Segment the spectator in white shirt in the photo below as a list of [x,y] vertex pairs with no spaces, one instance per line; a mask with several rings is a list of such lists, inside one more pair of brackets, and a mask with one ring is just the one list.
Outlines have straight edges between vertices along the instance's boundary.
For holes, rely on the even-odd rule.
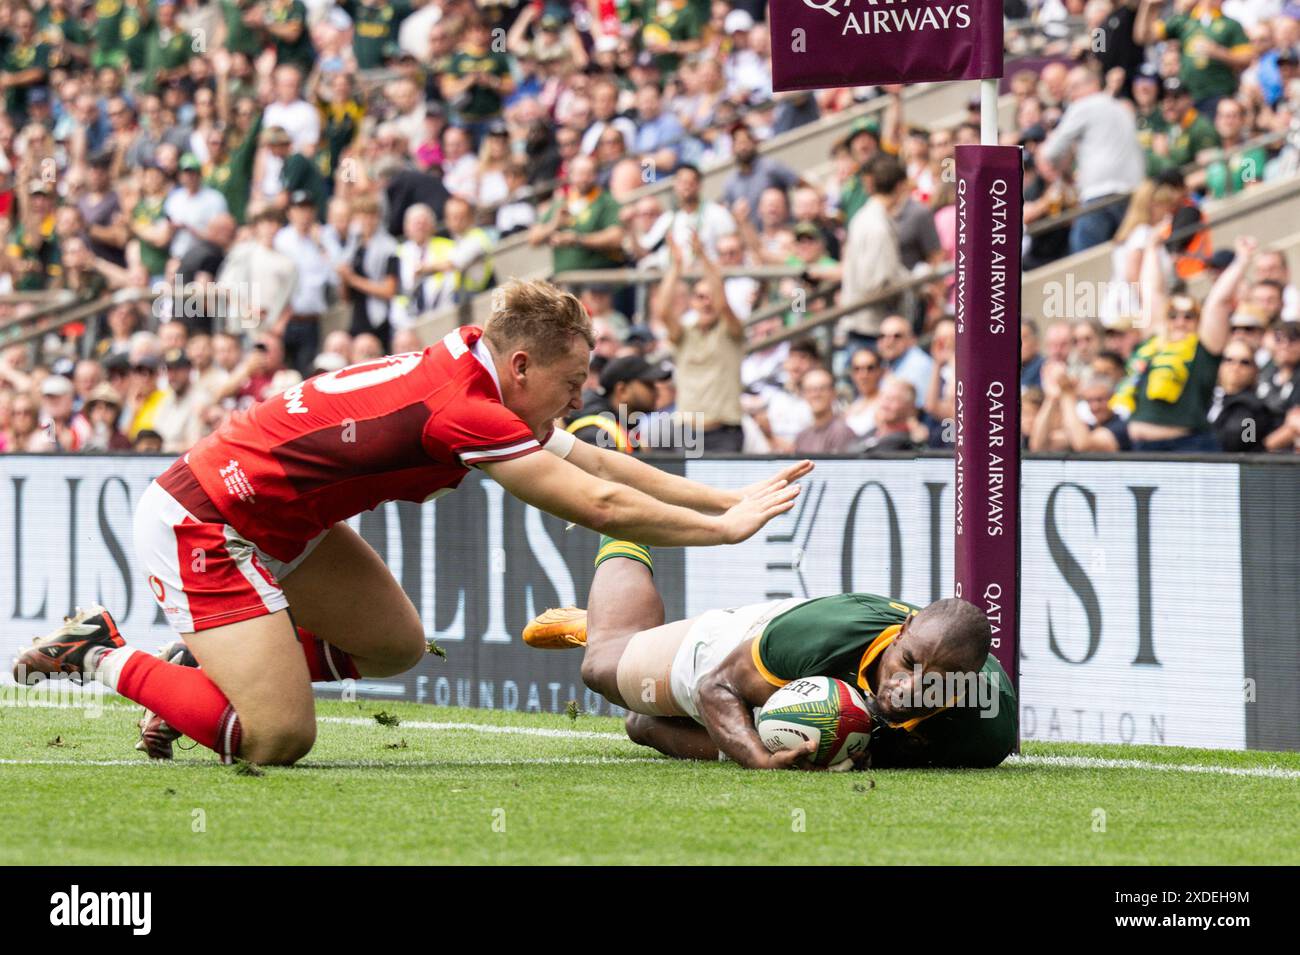
[[505,170],[507,193],[506,199],[497,209],[495,221],[498,236],[502,238],[514,233],[528,229],[536,222],[537,213],[535,200],[528,181],[528,162],[522,158],[516,157],[507,162]]
[[228,330],[236,334],[248,329],[263,326],[270,327],[281,321],[295,289],[298,274],[292,259],[274,249],[274,240],[284,222],[277,210],[265,208],[254,215],[251,223],[253,236],[235,245],[226,258],[217,280],[219,288],[228,301]]
[[179,160],[179,174],[180,184],[168,196],[164,204],[164,213],[175,228],[168,254],[179,262],[203,236],[208,226],[215,217],[229,212],[225,197],[217,190],[203,185],[200,163],[195,155],[187,153]]
[[681,165],[674,174],[672,187],[675,203],[673,211],[663,214],[669,218],[672,239],[689,258],[692,245],[691,235],[698,235],[705,251],[712,260],[718,257],[717,247],[720,237],[737,233],[737,225],[731,213],[722,205],[714,201],[701,199],[702,173],[693,165]]
[[799,393],[799,383],[807,372],[823,364],[816,344],[810,339],[801,339],[790,343],[783,367],[783,386],[763,389],[762,396],[765,400],[765,409],[755,417],[773,453],[788,453],[793,450],[795,438],[812,424],[812,413],[807,403]]
[[408,151],[424,139],[426,121],[428,117],[425,97],[417,84],[408,78],[402,78],[390,82],[384,89],[385,95],[391,103],[396,114],[388,123],[407,143]]
[[164,354],[167,386],[152,418],[152,429],[161,435],[165,453],[180,454],[187,452],[202,435],[202,413],[211,401],[210,397],[192,383],[192,364],[184,351],[177,349]]
[[300,190],[291,195],[288,216],[289,223],[276,234],[273,248],[292,260],[297,270],[297,283],[279,330],[284,342],[286,365],[297,370],[306,377],[319,350],[321,318],[329,308],[328,289],[338,280],[330,259],[316,234],[316,213],[315,200],[309,193]]
[[444,186],[451,193],[472,202],[477,195],[478,183],[478,159],[472,149],[472,143],[468,132],[459,126],[451,125],[444,130],[442,139],[443,157],[442,165]]
[[318,109],[301,97],[302,75],[296,66],[282,65],[275,70],[273,77],[274,100],[264,111],[261,124],[263,129],[277,126],[286,130],[292,139],[293,151],[309,156],[313,155],[320,138],[320,115]]
[[594,119],[583,135],[581,146],[582,152],[587,155],[594,155],[602,133],[611,125],[623,134],[625,144],[631,144],[636,140],[638,126],[629,119],[618,115],[618,88],[615,82],[607,79],[599,81],[592,86],[590,94]]
[[[1067,82],[1069,105],[1056,128],[1037,151],[1036,159],[1039,172],[1049,183],[1060,180],[1072,150],[1074,158],[1074,180],[1083,204],[1133,191],[1144,178],[1146,164],[1137,136],[1136,123],[1132,112],[1103,89],[1100,74],[1092,67],[1078,66],[1069,71]],[[1107,241],[1115,234],[1125,214],[1127,202],[1117,201],[1076,218],[1071,227],[1069,250],[1072,255]]]
[[767,91],[770,85],[770,66],[760,53],[753,48],[750,42],[750,34],[755,25],[753,17],[745,9],[732,9],[724,19],[724,31],[731,43],[731,50],[723,66],[729,95],[739,101],[746,101],[755,94]]

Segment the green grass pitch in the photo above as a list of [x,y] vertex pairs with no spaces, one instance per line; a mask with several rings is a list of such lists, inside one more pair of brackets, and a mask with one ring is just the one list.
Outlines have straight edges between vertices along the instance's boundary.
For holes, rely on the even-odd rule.
[[[219,766],[205,749],[182,751],[172,764],[152,764],[132,747],[138,710],[112,697],[95,719],[81,710],[11,705],[0,707],[0,865],[27,864],[768,864],[1275,864],[1300,862],[1300,754],[1236,753],[1185,749],[1026,743],[1024,760],[986,771],[870,771],[856,774],[748,772],[728,764],[667,761],[625,739],[618,720],[441,708],[386,702],[321,702],[317,747],[299,767],[247,771]],[[396,715],[398,725],[380,725],[376,713]]]

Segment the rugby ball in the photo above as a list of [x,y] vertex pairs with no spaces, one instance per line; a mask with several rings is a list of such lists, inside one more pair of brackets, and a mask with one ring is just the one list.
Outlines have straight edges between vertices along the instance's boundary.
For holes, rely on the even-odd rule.
[[869,743],[872,719],[859,692],[846,682],[825,676],[814,676],[793,681],[774,692],[756,716],[756,729],[769,752],[802,747],[811,741],[818,747],[810,762],[822,766],[832,766],[865,753]]

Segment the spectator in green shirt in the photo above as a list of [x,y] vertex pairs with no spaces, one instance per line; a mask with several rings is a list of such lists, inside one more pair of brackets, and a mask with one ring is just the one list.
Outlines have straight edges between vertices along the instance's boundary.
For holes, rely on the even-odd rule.
[[1160,232],[1153,231],[1145,249],[1140,276],[1143,303],[1155,320],[1155,333],[1135,350],[1127,363],[1126,378],[1109,401],[1113,411],[1128,415],[1127,434],[1136,451],[1211,452],[1219,449],[1208,419],[1222,354],[1229,338],[1231,309],[1222,291],[1239,279],[1255,248],[1254,239],[1239,237],[1236,243],[1234,262],[1220,277],[1207,300],[1204,317],[1197,300],[1184,293],[1170,295],[1163,269]]
[[50,67],[78,66],[87,62],[89,58],[87,46],[91,36],[85,25],[76,14],[69,11],[69,0],[48,0],[48,4],[38,12],[36,21],[39,39],[48,45],[51,51]]
[[1181,167],[1193,162],[1202,151],[1219,147],[1219,137],[1212,123],[1198,111],[1186,86],[1180,79],[1171,77],[1164,82],[1164,96],[1161,107],[1166,126],[1165,132],[1153,134],[1151,151],[1148,156],[1148,174],[1154,176],[1167,169]]
[[553,256],[553,272],[618,267],[622,262],[623,229],[620,221],[619,205],[608,192],[597,187],[597,162],[590,156],[581,155],[574,158],[568,165],[568,184],[559,190],[538,224],[531,229],[528,239],[532,245],[550,245]]
[[[318,77],[316,93],[316,105],[321,115],[322,141],[323,148],[317,149],[316,160],[320,171],[327,180],[326,185],[328,189],[344,151],[356,140],[366,113],[365,107],[356,90],[353,74],[339,72],[331,75],[327,82]],[[323,95],[323,87],[328,87],[328,93]]]
[[126,63],[126,53],[122,36],[121,27],[124,5],[123,0],[96,0],[94,5],[95,15],[92,31],[92,66],[97,69],[108,65],[119,67]]
[[147,270],[152,279],[158,279],[165,274],[168,258],[168,250],[175,231],[164,210],[169,185],[162,167],[151,161],[144,168],[142,194],[131,212],[129,230],[138,247],[138,260]]
[[153,21],[148,0],[127,0],[119,21],[119,34],[128,65],[133,72],[144,69],[151,34],[150,27]]
[[1141,0],[1134,26],[1134,40],[1139,46],[1167,39],[1177,40],[1181,47],[1181,78],[1187,85],[1199,111],[1211,116],[1219,99],[1233,95],[1237,90],[1240,72],[1250,66],[1256,51],[1241,24],[1222,13],[1222,0],[1202,0],[1186,12],[1177,13],[1162,22],[1156,16],[1165,0]]
[[847,150],[858,171],[842,185],[838,203],[841,219],[845,226],[866,203],[871,195],[870,181],[866,171],[870,162],[881,152],[898,155],[899,115],[901,94],[890,92],[891,104],[886,113],[886,128],[882,134],[880,119],[876,115],[859,117],[852,125],[848,133],[838,146]]
[[188,71],[188,61],[193,54],[192,47],[193,40],[189,32],[181,28],[177,20],[177,6],[175,0],[159,0],[157,7],[157,21],[151,31],[144,64],[145,78],[145,88],[150,91],[156,91],[173,79],[184,77]]
[[[1202,185],[1211,196],[1219,198],[1240,192],[1249,185],[1262,181],[1267,154],[1262,146],[1244,148],[1248,138],[1245,126],[1245,114],[1242,105],[1234,99],[1222,99],[1217,106],[1214,125],[1220,141],[1220,150],[1201,175]],[[1193,178],[1193,186],[1198,184]]]
[[316,64],[316,47],[312,43],[312,37],[307,28],[307,6],[303,6],[303,0],[270,0],[265,13],[263,29],[269,34],[276,47],[276,66],[297,66],[306,76]]
[[359,68],[363,70],[381,67],[386,60],[396,55],[399,29],[402,22],[411,12],[411,4],[405,0],[388,1],[381,0],[348,0],[340,5],[353,19],[353,51]]
[[15,291],[36,291],[46,289],[61,277],[62,270],[59,244],[55,229],[55,204],[52,187],[41,179],[34,179],[28,186],[28,198],[20,213],[20,222],[13,231],[7,248],[5,270],[14,276]]
[[250,194],[261,123],[261,115],[255,100],[249,97],[243,97],[236,100],[231,111],[233,122],[222,131],[220,148],[213,151],[205,171],[205,184],[217,189],[225,198],[231,214],[240,226],[246,222],[246,209]]
[[1162,89],[1160,77],[1154,69],[1145,67],[1134,76],[1131,87],[1139,144],[1146,153],[1150,156],[1154,135],[1167,131],[1168,125],[1163,117],[1161,99]]
[[221,49],[232,53],[242,53],[254,59],[262,50],[261,33],[245,24],[244,18],[253,7],[258,0],[220,0],[221,13],[224,24],[224,35],[219,45]]
[[12,39],[0,63],[0,87],[5,91],[5,110],[19,122],[25,122],[29,91],[34,87],[43,85],[48,81],[49,47],[37,38],[35,30],[35,18],[32,12],[25,8],[21,8],[13,14],[11,30]]
[[674,73],[680,65],[683,56],[699,51],[703,45],[701,36],[707,17],[707,11],[702,17],[697,6],[686,0],[662,0],[646,4],[647,11],[641,33],[643,47],[653,54],[657,65],[664,74]]
[[315,162],[301,153],[294,152],[290,135],[282,127],[272,126],[263,131],[260,138],[263,146],[267,147],[271,154],[282,161],[280,176],[281,191],[275,196],[274,206],[283,212],[288,209],[292,195],[298,192],[305,192],[311,196],[317,208],[318,219],[323,219],[325,201],[328,197],[324,182]]
[[452,56],[446,73],[440,79],[440,90],[443,97],[453,109],[461,124],[469,130],[476,144],[489,123],[501,114],[504,98],[513,91],[513,81],[509,61],[505,54],[494,52],[491,48],[491,33],[486,21],[480,19],[470,22],[464,47]]
[[[793,230],[794,243],[793,250],[786,260],[787,265],[804,268],[803,275],[796,278],[785,279],[780,283],[779,296],[781,300],[793,302],[800,300],[807,302],[817,286],[823,282],[839,282],[843,273],[839,262],[827,252],[822,231],[814,222],[807,221],[796,224]],[[784,321],[787,326],[796,324],[803,317],[798,310],[792,309],[785,314]]]

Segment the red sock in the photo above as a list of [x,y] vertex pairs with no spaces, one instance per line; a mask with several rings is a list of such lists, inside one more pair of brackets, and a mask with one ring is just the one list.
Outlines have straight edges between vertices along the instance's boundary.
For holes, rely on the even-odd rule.
[[302,627],[296,627],[297,635],[305,656],[312,682],[331,682],[347,679],[357,679],[360,675],[350,655],[336,647],[322,640],[311,632]]
[[200,669],[168,663],[146,653],[135,652],[123,666],[116,684],[117,692],[159,714],[172,727],[217,753],[226,764],[238,754],[241,732],[238,716],[229,701],[208,676]]

